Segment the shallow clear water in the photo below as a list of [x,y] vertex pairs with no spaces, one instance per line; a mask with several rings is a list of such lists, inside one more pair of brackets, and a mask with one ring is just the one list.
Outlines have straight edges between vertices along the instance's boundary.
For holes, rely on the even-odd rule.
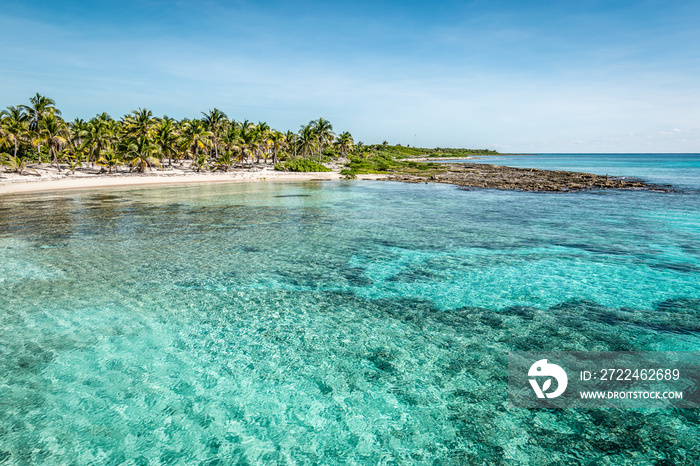
[[199,464],[439,464],[597,462],[601,464],[694,463],[700,460],[700,413],[696,410],[607,411],[603,410],[532,411],[509,407],[507,400],[507,352],[514,350],[677,350],[700,351],[700,204],[697,193],[607,192],[551,194],[459,189],[453,186],[368,182],[263,183],[108,190],[4,197],[0,207],[0,463]]

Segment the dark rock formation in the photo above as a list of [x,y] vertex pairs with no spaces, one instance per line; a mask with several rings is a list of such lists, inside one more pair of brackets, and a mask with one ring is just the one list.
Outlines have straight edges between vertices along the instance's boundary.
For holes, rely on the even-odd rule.
[[517,168],[487,164],[462,163],[458,164],[451,164],[447,171],[440,173],[426,175],[420,174],[395,174],[388,176],[386,180],[418,183],[423,182],[431,182],[446,183],[469,187],[527,191],[557,192],[602,189],[636,189],[653,190],[666,192],[670,191],[670,187],[649,184],[637,179],[606,176],[576,172]]

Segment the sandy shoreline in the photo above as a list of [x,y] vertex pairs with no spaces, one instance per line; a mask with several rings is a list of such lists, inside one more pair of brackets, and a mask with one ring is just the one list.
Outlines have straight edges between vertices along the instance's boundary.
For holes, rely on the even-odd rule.
[[[21,176],[15,173],[0,173],[0,195],[64,190],[151,185],[234,182],[259,182],[264,181],[289,182],[338,180],[342,178],[339,172],[312,172],[304,173],[275,171],[267,168],[255,171],[247,170],[234,170],[227,172],[213,172],[199,173],[183,170],[154,171],[143,174],[131,173],[104,174],[82,173],[67,175],[65,170],[61,175],[55,169],[41,168],[40,176],[32,175],[25,175]],[[384,175],[360,175],[359,179],[381,179]]]

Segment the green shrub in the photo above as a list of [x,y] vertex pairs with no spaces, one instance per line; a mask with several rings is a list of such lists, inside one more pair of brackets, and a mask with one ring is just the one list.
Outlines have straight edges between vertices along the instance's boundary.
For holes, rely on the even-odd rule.
[[376,154],[367,158],[351,157],[349,162],[346,167],[356,173],[375,173],[386,172],[392,169],[402,166],[390,156],[385,154]]
[[275,164],[275,170],[283,171],[304,172],[328,172],[332,170],[323,165],[309,159],[297,159],[295,160],[288,160],[282,163]]

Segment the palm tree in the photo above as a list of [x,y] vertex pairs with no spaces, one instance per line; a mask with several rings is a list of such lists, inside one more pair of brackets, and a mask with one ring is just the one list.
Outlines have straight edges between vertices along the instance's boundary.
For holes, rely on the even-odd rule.
[[192,120],[186,122],[182,131],[182,146],[185,150],[189,150],[192,156],[193,163],[197,158],[199,151],[205,149],[210,146],[211,142],[212,133],[208,131],[201,120]]
[[236,122],[233,122],[222,136],[221,141],[227,150],[233,153],[240,153],[243,141],[240,134],[240,129],[237,127]]
[[67,161],[68,169],[70,170],[71,174],[74,174],[76,169],[82,167],[82,163],[78,157],[69,157]]
[[257,150],[258,135],[254,125],[246,120],[243,123],[240,130],[239,135],[240,146],[239,155],[241,163],[250,156],[252,164],[253,160],[252,159]]
[[265,122],[259,122],[254,128],[255,132],[257,133],[256,138],[256,147],[257,161],[259,164],[260,155],[262,155],[264,159],[265,163],[267,163],[267,156],[269,152],[270,144],[269,138],[269,134],[271,130],[269,125]]
[[249,156],[251,159],[251,164],[253,155],[252,151],[249,145],[245,143],[245,139],[243,141],[240,145],[238,151],[239,156],[238,159],[241,164],[245,161],[247,161]]
[[11,106],[0,112],[0,145],[11,145],[14,149],[13,156],[17,157],[18,150],[22,140],[26,137],[28,129],[28,118],[25,112],[19,107]]
[[168,166],[172,166],[172,157],[176,152],[175,147],[178,141],[178,136],[175,125],[174,120],[166,116],[162,119],[161,119],[156,127],[155,134],[155,143],[159,146],[162,158],[168,158]]
[[126,157],[132,167],[136,167],[138,172],[143,173],[148,168],[155,166],[159,168],[161,167],[157,158],[152,155],[158,153],[158,146],[145,138],[133,138],[126,148]]
[[108,149],[102,153],[102,155],[97,162],[98,165],[108,168],[108,174],[112,174],[112,169],[122,164],[123,162],[120,156],[114,150]]
[[202,153],[194,156],[191,166],[194,170],[198,172],[209,169],[210,167],[208,163],[208,157],[206,153]]
[[69,135],[69,142],[71,146],[77,149],[82,146],[87,135],[89,130],[89,124],[80,118],[76,118],[72,123],[68,123]]
[[113,128],[112,122],[99,117],[92,118],[87,124],[87,127],[84,142],[85,147],[87,151],[87,162],[92,163],[100,159],[103,151],[110,147],[111,142],[116,132]]
[[28,168],[29,158],[26,154],[20,154],[16,156],[8,156],[6,160],[2,162],[2,164],[10,167],[10,169],[20,174],[20,175],[24,175],[24,171],[27,169],[34,171],[34,173],[38,175],[35,169]]
[[218,158],[218,143],[222,131],[228,122],[228,118],[227,115],[216,108],[215,108],[207,113],[201,112],[204,117],[202,120],[206,127],[212,134],[211,139],[215,158]]
[[234,156],[232,151],[229,150],[222,153],[215,163],[215,170],[221,170],[227,172],[231,167],[234,163]]
[[[39,140],[39,134],[41,131],[43,125],[43,121],[47,116],[52,115],[60,116],[61,112],[55,107],[55,101],[52,99],[36,93],[36,95],[29,99],[31,105],[22,105],[20,106],[26,113],[28,117],[28,121],[29,131],[31,135],[35,140]],[[40,142],[37,146],[37,153],[39,162],[41,163],[41,149],[42,145]]]
[[52,167],[54,162],[57,164],[59,173],[61,169],[58,158],[58,152],[68,143],[69,131],[64,121],[60,117],[53,114],[47,114],[42,121],[42,128],[38,136],[35,141],[39,145],[45,143],[49,149],[49,155]]
[[123,120],[125,130],[128,135],[139,138],[143,138],[150,137],[155,122],[151,111],[146,109],[139,108],[138,110],[133,110],[130,115],[126,116]]
[[31,105],[22,105],[20,106],[26,113],[29,119],[29,130],[39,133],[40,129],[40,124],[44,117],[51,115],[61,116],[61,112],[55,107],[55,102],[53,99],[43,96],[36,92],[36,95],[29,99]]
[[294,149],[294,155],[296,158],[297,152],[297,134],[293,132],[288,130],[285,134],[285,145],[288,147],[293,147]]
[[27,150],[36,145],[39,162],[42,162],[42,148],[46,145],[52,166],[68,159],[73,169],[80,161],[91,165],[96,162],[112,171],[120,162],[120,156],[142,172],[153,166],[161,166],[155,157],[168,158],[168,165],[185,156],[190,156],[196,169],[201,169],[213,164],[220,170],[228,170],[236,157],[241,161],[259,162],[263,157],[265,165],[271,155],[273,165],[277,163],[283,154],[290,153],[308,158],[318,153],[320,163],[324,151],[334,144],[340,156],[347,157],[349,153],[361,153],[362,143],[355,145],[351,135],[345,131],[336,138],[331,123],[323,118],[310,121],[296,133],[289,131],[282,133],[273,129],[265,122],[253,123],[247,120],[240,122],[228,119],[225,113],[216,108],[203,112],[200,119],[184,119],[177,121],[167,117],[156,118],[150,110],[143,108],[134,110],[117,121],[104,112],[88,121],[76,119],[68,125],[61,117],[54,100],[38,93],[29,99],[29,104],[10,107],[0,113],[0,149],[13,154],[7,163],[25,168]]
[[348,132],[343,132],[337,137],[336,141],[336,145],[342,157],[346,157],[347,153],[352,149],[354,142],[352,135]]
[[311,123],[306,125],[302,125],[301,129],[300,129],[297,143],[301,151],[303,157],[307,157],[308,155],[313,154],[318,147],[319,146],[317,137],[317,133],[313,125]]
[[319,151],[319,163],[321,163],[321,153],[325,147],[331,143],[335,137],[335,133],[333,131],[333,127],[329,121],[322,118],[315,121],[311,121],[310,124],[314,127],[319,145],[318,149]]
[[271,144],[272,154],[272,161],[273,165],[277,163],[277,155],[280,150],[282,150],[285,145],[285,134],[279,131],[272,131],[269,135],[269,140]]
[[254,124],[248,120],[247,119],[242,122],[240,122],[240,130],[247,130],[254,126]]

